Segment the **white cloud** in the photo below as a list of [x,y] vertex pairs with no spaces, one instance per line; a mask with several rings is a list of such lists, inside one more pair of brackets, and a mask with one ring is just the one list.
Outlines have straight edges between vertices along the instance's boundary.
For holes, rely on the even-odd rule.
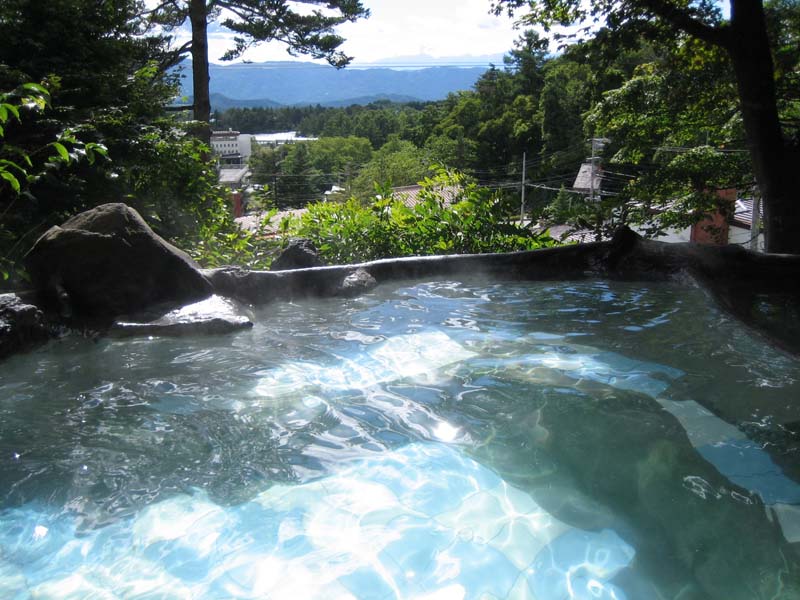
[[[413,56],[423,54],[436,58],[462,56],[476,56],[507,53],[520,33],[514,30],[512,21],[506,17],[496,17],[489,14],[490,0],[361,0],[371,11],[372,17],[343,25],[339,31],[346,40],[341,49],[361,64],[389,58]],[[256,62],[271,60],[292,60],[281,43],[259,44],[243,57]],[[209,33],[210,59],[215,63],[231,45],[232,35],[220,32]],[[180,42],[189,39],[188,32],[182,33]]]
[[501,53],[508,51],[517,35],[510,20],[493,16],[488,13],[490,6],[490,0],[366,0],[365,4],[372,10],[372,17],[368,20],[345,25],[340,29],[347,41],[342,47],[359,61],[367,62],[382,58],[423,54],[439,57]]

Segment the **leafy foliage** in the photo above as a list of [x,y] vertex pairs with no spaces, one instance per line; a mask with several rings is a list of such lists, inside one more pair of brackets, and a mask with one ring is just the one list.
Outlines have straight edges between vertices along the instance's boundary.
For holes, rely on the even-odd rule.
[[363,165],[357,177],[354,181],[352,190],[355,195],[361,198],[367,197],[376,184],[391,187],[412,185],[423,180],[427,175],[432,174],[432,161],[425,151],[416,147],[412,142],[401,140],[397,137],[393,137],[373,154],[369,162]]
[[[342,203],[318,203],[310,205],[298,224],[290,228],[293,234],[311,239],[318,248],[323,259],[331,263],[351,263],[389,257],[439,254],[495,252],[534,249],[552,244],[549,238],[536,235],[509,221],[498,197],[472,183],[467,183],[462,175],[441,171],[434,176],[424,181],[419,204],[409,207],[391,196],[390,190],[378,188],[379,196],[366,206],[354,198]],[[442,187],[459,187],[461,191],[452,206],[447,205],[440,192]]]
[[376,183],[392,186],[414,185],[431,173],[431,153],[395,136],[374,153],[368,139],[353,136],[324,138],[318,140],[274,147],[257,147],[250,159],[253,183],[270,185],[274,207],[298,207],[321,198],[324,192],[335,185],[344,189],[347,195],[352,194],[361,199],[369,198]]
[[606,93],[587,115],[588,126],[609,136],[613,141],[608,149],[610,170],[620,172],[609,176],[620,185],[616,199],[606,199],[602,212],[607,222],[612,223],[617,219],[638,224],[649,234],[658,235],[668,228],[682,228],[702,220],[708,212],[720,208],[715,190],[731,188],[745,190],[753,187],[753,174],[748,152],[742,147],[745,134],[736,99],[736,89],[727,57],[720,51],[689,38],[654,53],[650,62],[641,63],[620,87]]
[[325,174],[342,173],[368,162],[372,159],[373,150],[369,140],[365,137],[351,136],[341,137],[323,137],[308,146],[310,160],[314,167]]
[[[0,251],[4,252],[0,258],[0,275],[5,282],[15,270],[14,255],[24,237],[17,237],[15,231],[7,223],[12,221],[9,214],[20,197],[30,197],[30,186],[52,172],[81,160],[94,164],[97,158],[107,156],[106,148],[102,144],[91,142],[83,143],[69,130],[63,131],[56,139],[32,150],[6,143],[5,137],[6,129],[13,121],[20,122],[23,116],[42,113],[50,106],[50,94],[44,86],[34,83],[24,83],[11,92],[0,93],[0,208]],[[19,277],[25,276],[21,271],[17,271]]]
[[138,209],[159,234],[185,247],[207,264],[238,260],[254,263],[260,259],[248,236],[240,232],[230,216],[229,192],[218,185],[217,175],[205,159],[208,149],[186,135],[183,124],[165,115],[164,108],[176,94],[175,80],[163,71],[170,60],[164,38],[146,34],[137,0],[118,0],[99,4],[91,0],[56,0],[49,2],[11,0],[0,5],[0,54],[8,64],[0,66],[0,90],[7,90],[0,99],[0,161],[0,258],[7,286],[19,285],[23,274],[18,261],[41,232],[78,212],[106,202],[124,201]]
[[[800,148],[795,119],[791,114],[798,108],[786,83],[794,80],[791,64],[797,65],[797,3],[764,0],[729,0],[729,15],[723,18],[720,3],[709,0],[682,2],[671,0],[622,0],[617,2],[569,0],[495,0],[492,5],[496,13],[516,14],[523,23],[545,27],[579,25],[582,37],[594,37],[602,43],[611,40],[629,44],[637,36],[654,41],[672,37],[679,50],[664,53],[676,63],[661,71],[662,81],[684,78],[686,85],[662,88],[658,77],[640,78],[626,90],[632,92],[656,88],[665,100],[689,90],[690,102],[678,100],[677,106],[693,108],[680,114],[679,129],[694,117],[698,126],[706,118],[712,120],[735,99],[734,113],[741,117],[752,168],[764,202],[767,251],[800,253],[800,241],[796,234],[800,221],[796,205],[796,191],[800,183],[800,173],[797,168]],[[706,73],[713,64],[725,63],[722,79],[705,85],[691,77],[693,72]],[[728,97],[720,93],[720,84],[734,88]],[[658,123],[650,119],[647,125],[654,128],[657,135]],[[598,34],[592,24],[605,23]],[[719,131],[715,122],[709,129]]]

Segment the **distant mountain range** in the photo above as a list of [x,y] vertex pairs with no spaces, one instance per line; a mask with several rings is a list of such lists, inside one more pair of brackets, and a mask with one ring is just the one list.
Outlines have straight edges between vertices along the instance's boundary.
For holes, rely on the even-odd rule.
[[[216,110],[238,107],[309,105],[342,106],[353,104],[366,104],[375,100],[387,99],[400,102],[441,100],[453,92],[470,89],[481,75],[488,69],[488,65],[463,67],[454,65],[404,69],[381,67],[336,69],[329,66],[306,62],[286,62],[210,64],[210,85],[212,108]],[[183,62],[181,83],[182,93],[189,98],[192,93],[191,62]]]
[[[222,94],[212,93],[210,99],[213,110],[223,111],[232,108],[256,108],[260,107],[273,108],[277,108],[287,106],[265,98],[255,99],[244,99],[230,98]],[[379,94],[377,95],[360,97],[334,101],[322,102],[317,103],[326,107],[344,107],[352,105],[366,105],[374,102],[387,100],[392,102],[403,103],[418,101],[420,99],[410,96],[387,94]],[[186,96],[187,104],[192,104],[192,96]],[[312,104],[310,103],[299,103],[294,105]]]

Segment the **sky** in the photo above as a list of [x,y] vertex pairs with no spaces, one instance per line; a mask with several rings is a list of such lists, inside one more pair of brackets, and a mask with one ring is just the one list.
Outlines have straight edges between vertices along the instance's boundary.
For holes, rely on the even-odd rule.
[[[514,29],[512,20],[505,16],[499,17],[489,14],[491,0],[362,0],[362,4],[371,10],[371,17],[341,26],[338,32],[347,40],[340,48],[348,55],[354,57],[354,64],[359,64],[425,55],[434,59],[433,63],[450,64],[452,57],[478,57],[485,62],[489,56],[496,60],[511,49],[520,32]],[[280,43],[261,44],[251,50],[242,58],[255,62],[278,60],[292,60]],[[219,58],[229,46],[232,34],[215,26],[209,31],[210,60],[219,63]],[[188,40],[188,32],[181,31],[176,42]],[[299,60],[310,60],[307,56]]]

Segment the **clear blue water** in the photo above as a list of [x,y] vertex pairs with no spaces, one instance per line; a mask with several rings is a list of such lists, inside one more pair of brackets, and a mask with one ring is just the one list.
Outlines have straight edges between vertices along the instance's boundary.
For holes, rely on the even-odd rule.
[[386,285],[363,297],[269,305],[257,310],[254,329],[231,336],[124,340],[68,338],[0,365],[0,598],[316,598],[517,599],[800,598],[800,361],[774,350],[714,308],[700,290],[669,285],[617,283],[488,283],[443,281]]

